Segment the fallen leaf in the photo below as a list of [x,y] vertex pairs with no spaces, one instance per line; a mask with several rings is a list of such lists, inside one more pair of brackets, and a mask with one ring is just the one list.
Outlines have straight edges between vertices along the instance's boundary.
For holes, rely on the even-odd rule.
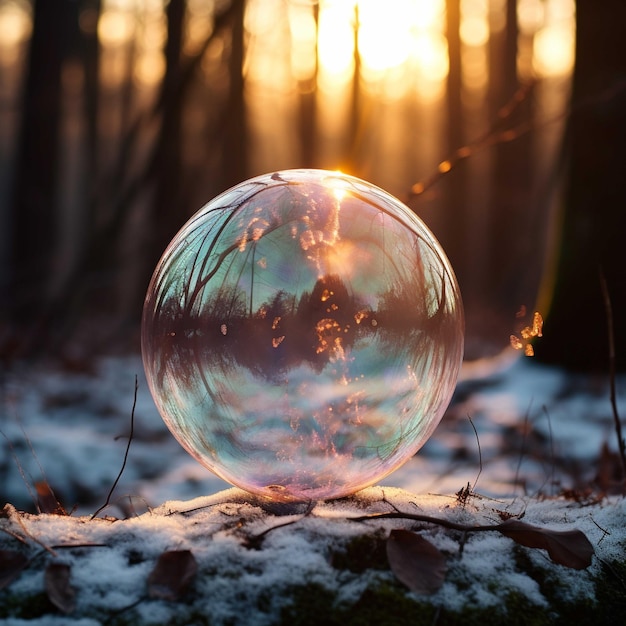
[[28,558],[20,552],[12,550],[0,550],[0,589],[7,587],[19,574],[26,566],[28,563]]
[[413,532],[404,530],[392,530],[386,544],[387,556],[391,568],[396,577],[411,590],[419,594],[429,595],[438,591],[444,581],[446,570],[446,564],[444,556],[436,547],[421,536]]
[[536,527],[520,521],[510,519],[497,526],[497,530],[502,534],[510,538],[519,544],[527,547],[545,549],[553,562],[575,569],[584,569],[591,564],[594,551],[593,547],[584,533],[578,530],[564,531],[557,531]]
[[197,571],[197,562],[191,551],[186,550],[180,551],[167,551],[161,554],[148,579],[148,587],[149,597],[154,598],[175,601],[185,592]]
[[60,515],[68,515],[64,508],[57,499],[52,489],[48,483],[44,481],[40,481],[35,484],[39,509],[42,513]]
[[71,613],[75,607],[75,591],[70,584],[71,570],[70,566],[64,563],[56,562],[50,562],[47,566],[45,572],[45,586],[46,592],[52,604],[64,613]]

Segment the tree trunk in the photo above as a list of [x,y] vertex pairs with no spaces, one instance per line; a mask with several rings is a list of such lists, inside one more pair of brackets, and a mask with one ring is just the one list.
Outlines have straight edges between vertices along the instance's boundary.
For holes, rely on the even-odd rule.
[[22,105],[22,119],[19,133],[13,194],[12,246],[10,260],[9,308],[12,319],[19,324],[27,324],[40,319],[41,311],[46,302],[52,271],[58,198],[59,190],[58,185],[62,89],[61,74],[75,14],[74,3],[70,0],[35,0],[33,7],[33,25]]
[[[486,296],[490,306],[505,313],[504,319],[515,320],[515,314],[521,305],[532,306],[533,302],[525,302],[520,275],[524,268],[528,251],[526,236],[520,233],[520,225],[524,224],[529,208],[531,182],[531,138],[527,133],[512,143],[503,142],[496,145],[494,151],[494,164],[490,186],[491,198],[489,213],[489,257],[488,265],[491,275]],[[490,100],[493,105],[491,119],[496,120],[496,129],[510,128],[523,121],[527,121],[532,115],[529,97],[513,104],[512,99],[521,87],[517,77],[517,48],[518,32],[515,0],[506,0],[506,28],[502,33],[494,35],[491,51],[491,89]],[[503,326],[502,335],[507,330]]]
[[248,175],[248,169],[246,153],[247,136],[243,68],[245,51],[244,30],[245,0],[233,0],[233,7],[231,27],[231,43],[229,65],[229,91],[226,111],[224,117],[225,128],[222,137],[222,165],[220,186],[222,191],[246,179]]
[[163,102],[159,145],[156,153],[153,173],[155,184],[154,212],[157,231],[155,255],[159,256],[187,217],[187,213],[181,205],[182,158],[181,129],[183,109],[183,102],[180,90],[182,67],[181,62],[182,42],[186,4],[186,0],[170,0],[166,10],[168,27],[168,39],[165,47],[166,69],[162,85],[162,98]]
[[600,273],[604,274],[612,304],[615,333],[616,366],[622,370],[626,369],[626,258],[624,254],[624,235],[626,231],[626,177],[624,171],[624,148],[626,144],[626,4],[621,0],[579,0],[577,4],[576,61],[573,85],[573,110],[568,130],[570,165],[563,220],[561,248],[556,277],[552,308],[546,321],[544,337],[537,345],[536,355],[543,361],[582,371],[608,371],[608,349],[607,314],[601,284]]
[[[299,86],[300,92],[300,116],[299,123],[302,167],[314,167],[316,162],[316,139],[317,127],[316,120],[317,116],[316,111],[318,68],[317,58],[316,57],[313,75],[305,81],[300,82]],[[316,44],[315,53],[317,56],[317,35],[319,23],[319,4],[314,4],[312,8],[316,31]]]
[[[462,96],[460,18],[460,0],[448,0],[446,16],[447,22],[446,28],[448,44],[449,66],[446,95],[447,115],[447,139],[446,154],[452,155],[465,144]],[[465,264],[459,261],[466,258],[467,232],[466,233],[467,195],[468,181],[466,163],[459,163],[454,184],[447,185],[444,190],[447,215],[454,216],[455,229],[444,230],[442,241],[445,249],[450,251],[451,259],[461,285],[466,283]],[[459,262],[454,258],[456,252]]]

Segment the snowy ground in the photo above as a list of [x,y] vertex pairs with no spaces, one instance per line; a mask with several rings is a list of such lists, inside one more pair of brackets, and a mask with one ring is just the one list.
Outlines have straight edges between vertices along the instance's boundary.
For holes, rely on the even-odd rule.
[[[187,502],[172,502],[140,516],[123,521],[53,516],[19,516],[10,512],[2,527],[29,542],[37,541],[30,565],[8,589],[13,596],[36,597],[50,586],[45,571],[53,562],[71,569],[69,585],[62,580],[58,592],[47,591],[68,614],[58,610],[31,620],[7,618],[4,626],[100,625],[122,617],[132,624],[248,624],[252,626],[293,623],[286,612],[295,587],[328,589],[335,597],[336,603],[357,609],[367,589],[385,589],[394,584],[394,576],[365,551],[375,552],[374,544],[359,544],[360,552],[351,556],[357,563],[370,560],[366,569],[347,563],[351,543],[366,534],[372,541],[394,529],[416,530],[442,553],[446,563],[445,581],[429,599],[433,607],[456,613],[483,607],[500,614],[508,596],[515,591],[528,606],[546,612],[551,606],[539,581],[520,570],[513,540],[494,532],[463,534],[401,519],[354,522],[347,518],[396,509],[471,525],[499,524],[503,510],[482,505],[453,506],[442,496],[415,496],[397,488],[369,488],[353,499],[317,504],[312,510],[277,516],[259,506],[258,501],[235,489]],[[623,558],[624,528],[626,524],[626,499],[609,500],[577,517],[575,504],[564,501],[518,501],[510,513],[523,514],[525,522],[562,531],[576,529],[586,534],[595,552],[594,563],[584,571],[553,564],[542,550],[527,550],[528,561],[556,588],[560,601],[594,601],[594,578],[602,569],[601,563]],[[161,555],[173,552],[184,557],[172,574],[161,567],[156,588],[154,571]],[[178,582],[188,576],[190,589],[179,589]],[[385,624],[406,623],[386,617]],[[305,623],[319,623],[312,614]],[[320,615],[331,607],[319,605]],[[315,607],[315,600],[308,602],[309,611]]]
[[[147,581],[163,551],[192,550],[201,576],[196,576],[185,608],[208,616],[217,624],[235,622],[243,602],[258,607],[246,624],[278,624],[289,585],[313,583],[338,592],[340,602],[356,602],[368,585],[394,578],[390,571],[369,570],[357,574],[334,566],[328,556],[367,528],[388,535],[392,528],[419,528],[449,561],[446,581],[430,602],[447,610],[502,605],[513,590],[532,605],[547,610],[549,602],[536,578],[523,574],[515,560],[514,541],[493,532],[463,534],[405,520],[344,521],[354,515],[397,509],[474,525],[494,524],[511,515],[538,526],[560,530],[582,530],[595,550],[594,564],[583,572],[552,564],[543,550],[528,550],[528,558],[549,577],[558,574],[563,597],[594,599],[594,578],[601,574],[604,562],[624,561],[626,541],[626,499],[617,496],[596,498],[599,492],[610,492],[617,454],[607,377],[572,376],[526,359],[485,377],[466,371],[448,413],[429,442],[408,464],[356,499],[318,505],[306,517],[301,509],[279,517],[233,490],[189,458],[166,430],[149,396],[139,357],[112,357],[100,361],[92,371],[73,372],[57,368],[19,369],[3,373],[0,410],[0,500],[34,512],[34,483],[47,480],[67,509],[78,506],[72,517],[19,515],[8,508],[0,516],[0,549],[21,539],[37,551],[40,567],[29,566],[9,587],[10,594],[28,594],[45,587],[43,560],[70,565],[75,608],[70,615],[52,614],[29,622],[11,618],[1,623],[17,626],[21,624],[95,626],[120,611],[135,623],[170,623],[181,612],[177,604],[146,595]],[[127,519],[115,522],[85,518],[102,504],[120,469],[128,439],[136,374],[139,381],[134,433],[127,465],[104,516]],[[285,521],[296,523],[269,532],[261,550],[249,549],[243,541]],[[618,379],[618,407],[626,414],[626,380]],[[471,489],[466,498],[456,496],[469,482]],[[92,542],[101,547],[66,548]]]
[[[134,432],[128,462],[113,499],[122,510],[142,512],[167,500],[183,500],[210,494],[229,486],[191,459],[172,437],[157,413],[146,385],[140,357],[113,357],[101,360],[91,371],[76,372],[44,367],[36,369],[18,368],[4,374],[0,389],[0,500],[33,511],[32,484],[45,479],[68,510],[77,505],[79,512],[89,513],[102,504],[120,469],[129,433],[136,375],[139,383]],[[612,455],[601,454],[604,443],[616,451],[616,440],[609,396],[608,377],[588,377],[568,375],[557,369],[539,366],[531,359],[521,359],[500,371],[478,379],[473,371],[465,371],[451,406],[433,436],[411,461],[383,481],[386,485],[399,487],[414,493],[454,494],[469,482],[477,493],[495,498],[528,495],[556,495],[563,489],[584,489],[600,470],[606,473]],[[618,407],[626,415],[626,380],[618,380]],[[107,512],[119,515],[119,510]]]

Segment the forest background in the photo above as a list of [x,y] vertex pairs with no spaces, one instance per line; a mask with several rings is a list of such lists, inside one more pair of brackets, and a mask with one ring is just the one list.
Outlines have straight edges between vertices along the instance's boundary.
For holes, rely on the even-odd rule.
[[536,347],[536,359],[576,369],[607,369],[607,300],[601,287],[605,280],[612,305],[618,365],[626,365],[626,273],[621,240],[626,226],[626,180],[622,158],[626,139],[626,5],[620,0],[395,0],[391,2],[252,0],[1,0],[0,5],[0,353],[6,366],[16,357],[57,356],[81,361],[112,349],[137,350],[139,314],[150,274],[169,240],[188,217],[215,195],[250,176],[296,166],[338,169],[376,183],[408,203],[440,239],[457,273],[467,310],[467,358],[495,355],[527,321],[521,313],[540,309],[546,321],[544,337]]

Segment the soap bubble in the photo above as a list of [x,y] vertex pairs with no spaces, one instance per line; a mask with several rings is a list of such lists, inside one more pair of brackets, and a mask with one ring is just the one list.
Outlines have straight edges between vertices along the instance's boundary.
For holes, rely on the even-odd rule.
[[344,174],[318,170],[291,170],[246,180],[212,200],[191,218],[171,242],[157,266],[145,300],[142,329],[143,360],[150,389],[161,416],[183,447],[202,464],[225,480],[249,492],[280,501],[318,500],[344,496],[376,483],[410,458],[432,434],[451,398],[461,362],[463,347],[463,311],[456,280],[443,250],[425,225],[401,202],[375,186]]

